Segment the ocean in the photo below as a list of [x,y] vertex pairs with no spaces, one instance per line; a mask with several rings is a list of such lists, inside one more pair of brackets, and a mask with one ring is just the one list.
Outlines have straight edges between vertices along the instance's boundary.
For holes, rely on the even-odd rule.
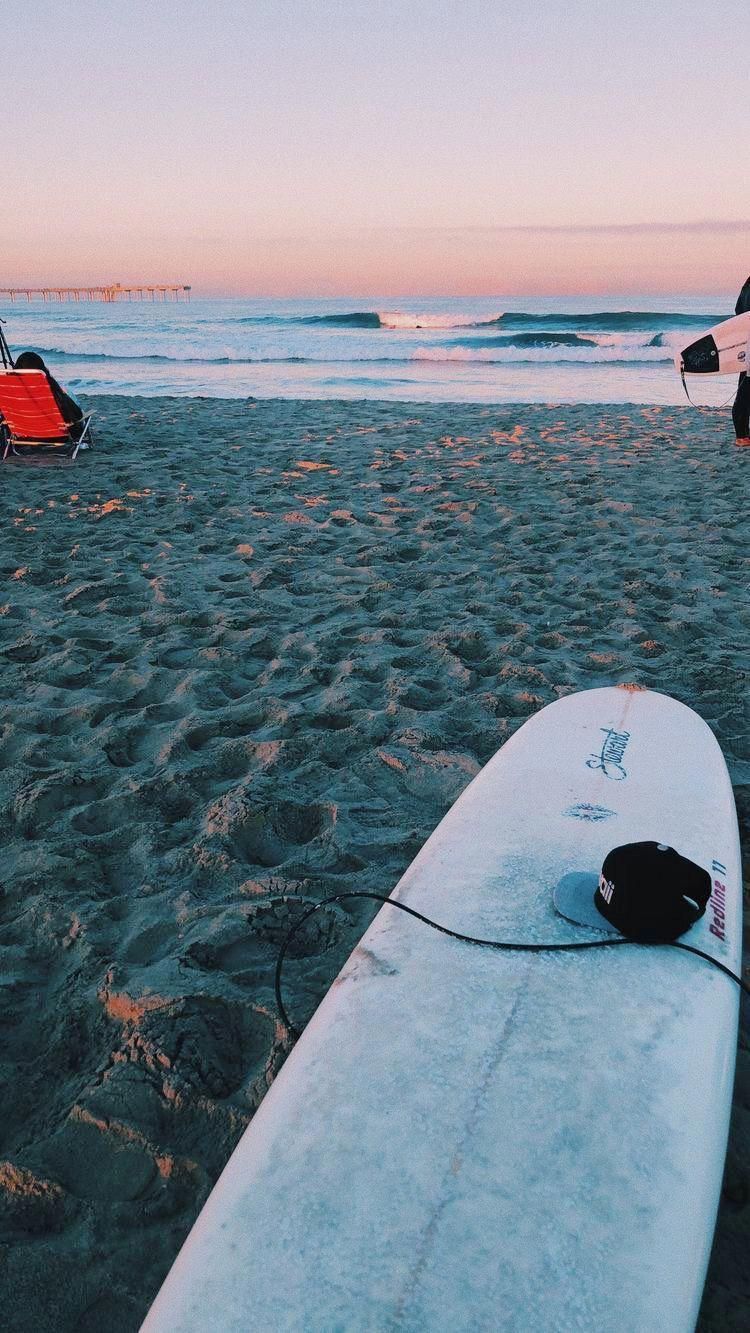
[[[74,393],[318,399],[364,398],[421,401],[564,403],[579,402],[679,403],[685,400],[673,355],[707,327],[733,314],[733,297],[664,297],[393,298],[241,299],[195,299],[187,303],[141,302],[47,304],[21,301],[0,305],[6,336],[15,354],[27,348],[41,352],[56,377]],[[691,397],[713,407],[732,397],[733,383],[724,376],[690,380]]]

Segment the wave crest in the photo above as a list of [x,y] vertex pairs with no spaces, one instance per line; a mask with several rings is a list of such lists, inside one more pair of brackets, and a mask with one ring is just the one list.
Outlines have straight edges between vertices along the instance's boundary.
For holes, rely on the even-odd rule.
[[500,323],[504,317],[500,315],[478,320],[475,316],[463,316],[452,314],[417,314],[395,311],[378,312],[380,327],[390,329],[420,330],[425,329],[449,329],[466,327],[477,328]]

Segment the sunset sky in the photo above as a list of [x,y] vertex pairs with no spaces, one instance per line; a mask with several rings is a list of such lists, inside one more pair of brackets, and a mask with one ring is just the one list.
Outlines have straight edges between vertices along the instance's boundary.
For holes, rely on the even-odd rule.
[[750,174],[747,169],[747,53],[741,28],[727,11],[666,0],[525,0],[216,0],[67,0],[5,1],[0,12],[3,76],[3,227],[0,284],[185,281],[198,293],[255,295],[732,292],[750,270]]

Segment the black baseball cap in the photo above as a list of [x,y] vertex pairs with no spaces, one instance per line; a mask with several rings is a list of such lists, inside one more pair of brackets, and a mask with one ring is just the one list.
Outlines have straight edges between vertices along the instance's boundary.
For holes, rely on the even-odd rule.
[[684,934],[705,912],[711,891],[711,878],[708,872],[666,844],[648,841],[628,844],[612,849],[604,859],[593,901],[598,912],[625,936],[644,942],[669,942]]

